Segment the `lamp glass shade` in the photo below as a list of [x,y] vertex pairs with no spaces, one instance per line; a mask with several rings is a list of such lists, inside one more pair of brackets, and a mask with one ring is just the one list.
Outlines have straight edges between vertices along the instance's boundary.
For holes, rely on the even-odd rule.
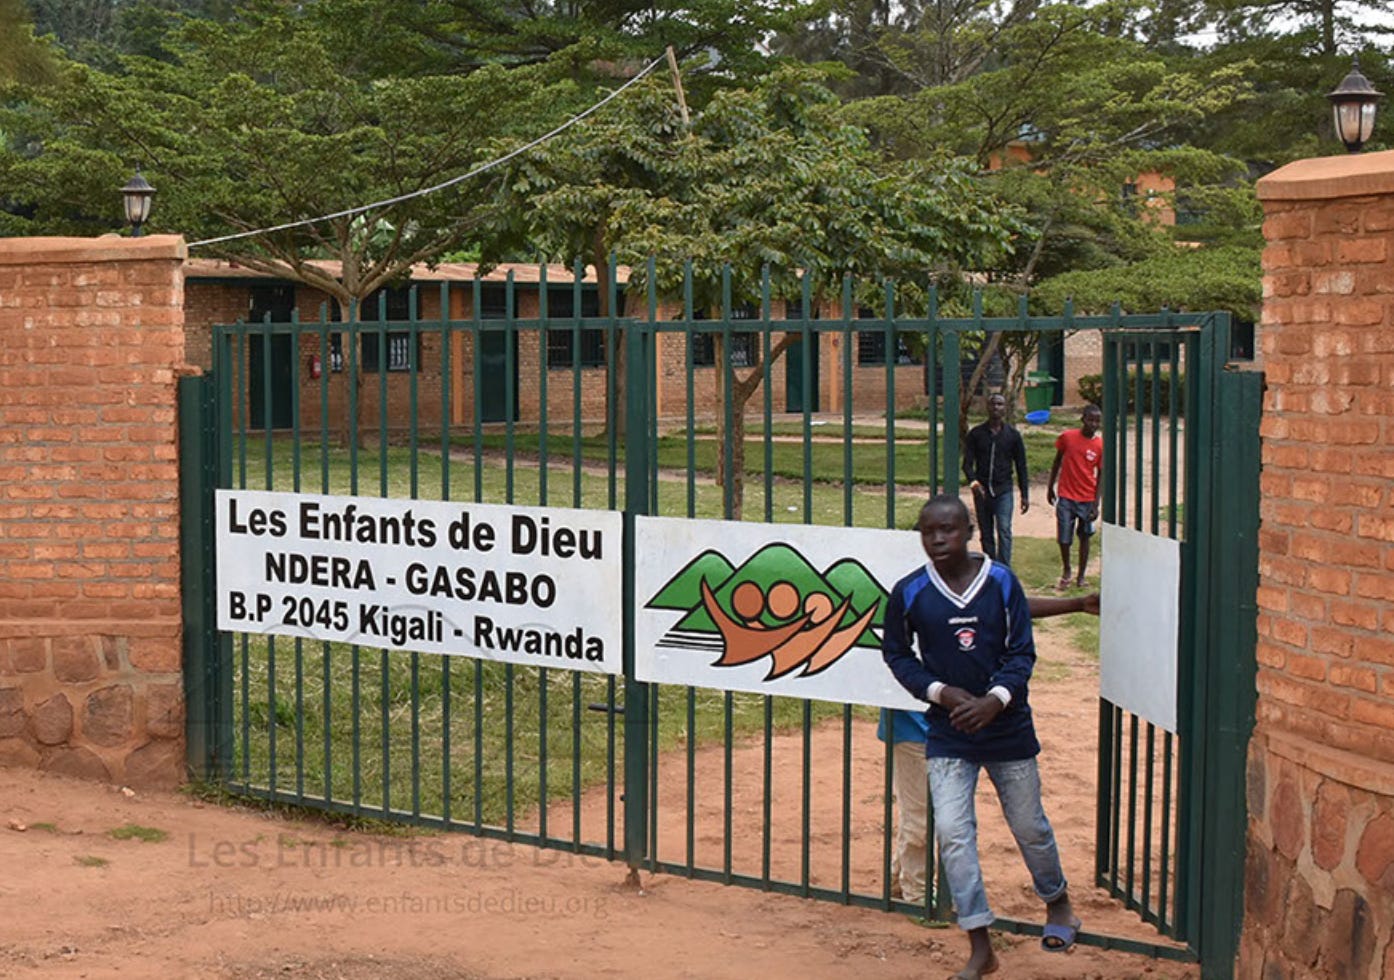
[[1336,135],[1352,153],[1357,152],[1372,136],[1376,114],[1376,105],[1382,94],[1376,90],[1359,70],[1359,62],[1356,58],[1351,70],[1336,89],[1328,94],[1333,110],[1333,119]]
[[148,219],[155,188],[147,182],[138,170],[136,175],[121,188],[127,222],[138,227]]

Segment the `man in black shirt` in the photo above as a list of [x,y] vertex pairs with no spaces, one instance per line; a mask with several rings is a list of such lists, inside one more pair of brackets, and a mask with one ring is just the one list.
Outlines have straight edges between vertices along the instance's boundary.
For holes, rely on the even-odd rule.
[[1012,473],[1014,468],[1021,495],[1020,511],[1024,514],[1029,510],[1028,476],[1024,442],[1016,429],[1006,423],[1007,403],[1003,394],[993,394],[987,399],[988,420],[970,430],[965,443],[964,472],[974,496],[976,515],[984,551],[989,558],[1007,565],[1011,563],[1013,498]]

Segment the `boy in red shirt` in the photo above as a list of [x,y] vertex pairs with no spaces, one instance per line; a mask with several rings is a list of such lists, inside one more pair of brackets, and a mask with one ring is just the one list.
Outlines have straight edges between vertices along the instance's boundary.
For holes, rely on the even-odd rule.
[[[1103,454],[1103,441],[1100,435],[1101,411],[1098,406],[1090,404],[1083,409],[1081,429],[1064,431],[1055,442],[1057,451],[1050,474],[1047,495],[1048,502],[1055,505],[1057,518],[1057,536],[1062,562],[1062,575],[1055,588],[1062,590],[1069,587],[1071,576],[1070,548],[1077,527],[1080,541],[1077,586],[1084,587],[1086,568],[1094,526],[1099,514],[1099,479]],[[1059,494],[1055,491],[1059,478]]]

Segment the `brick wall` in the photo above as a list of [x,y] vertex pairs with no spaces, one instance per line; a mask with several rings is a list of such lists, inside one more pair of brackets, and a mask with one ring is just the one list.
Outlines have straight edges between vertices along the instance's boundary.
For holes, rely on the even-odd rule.
[[1268,385],[1263,426],[1257,725],[1249,752],[1249,823],[1245,925],[1239,961],[1241,977],[1394,978],[1394,151],[1360,156],[1299,161],[1259,181],[1265,212],[1264,292],[1262,347]]
[[1063,404],[1068,405],[1082,404],[1087,400],[1080,394],[1079,383],[1082,377],[1103,373],[1103,332],[1096,330],[1081,330],[1066,335],[1064,343],[1065,353],[1065,368]]
[[176,454],[176,377],[184,364],[182,238],[156,236],[139,239],[0,239],[0,762],[132,784],[172,784],[184,778],[184,743],[180,632],[178,473]]

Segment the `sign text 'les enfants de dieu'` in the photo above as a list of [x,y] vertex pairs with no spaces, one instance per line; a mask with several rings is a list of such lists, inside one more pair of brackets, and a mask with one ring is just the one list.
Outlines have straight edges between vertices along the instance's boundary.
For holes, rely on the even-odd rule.
[[218,627],[225,630],[280,635],[431,653],[458,654],[510,662],[607,673],[621,673],[621,515],[616,512],[239,490],[217,491]]

